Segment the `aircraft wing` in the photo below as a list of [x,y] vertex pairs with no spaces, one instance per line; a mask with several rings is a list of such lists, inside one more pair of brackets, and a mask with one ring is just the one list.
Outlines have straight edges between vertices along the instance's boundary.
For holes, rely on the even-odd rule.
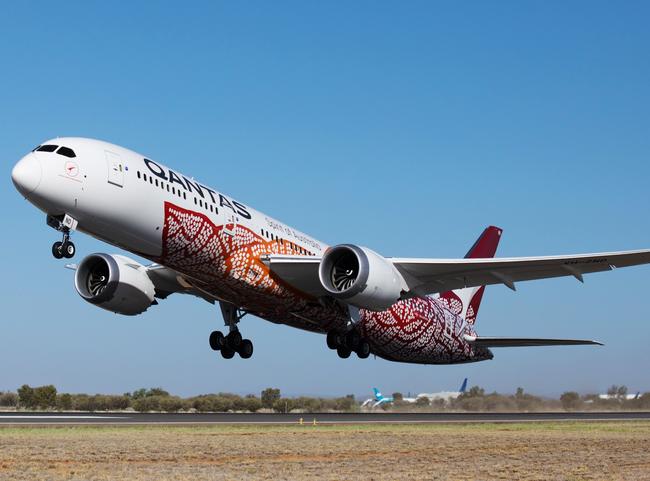
[[499,337],[478,337],[466,335],[464,337],[467,342],[475,346],[480,347],[496,348],[501,347],[521,347],[544,346],[575,345],[604,345],[598,341],[590,340],[566,339],[523,338]]
[[[183,275],[172,269],[159,264],[151,264],[144,267],[145,271],[147,275],[154,285],[155,289],[155,297],[159,299],[165,299],[170,295],[176,293],[187,294],[202,298],[210,303],[214,303],[217,299],[208,293],[193,285],[190,280],[186,279]],[[66,264],[66,268],[76,272],[77,264]],[[137,268],[142,266],[138,265],[131,266]]]
[[[409,288],[411,295],[423,295],[439,293],[461,288],[495,284],[504,284],[514,290],[516,282],[565,276],[572,276],[582,282],[584,274],[643,264],[650,263],[650,250],[630,251],[556,256],[503,258],[427,259],[421,258],[387,258],[403,276]],[[328,294],[319,283],[318,270],[321,259],[317,257],[311,257],[284,255],[266,255],[261,259],[277,276],[297,289],[317,297]]]

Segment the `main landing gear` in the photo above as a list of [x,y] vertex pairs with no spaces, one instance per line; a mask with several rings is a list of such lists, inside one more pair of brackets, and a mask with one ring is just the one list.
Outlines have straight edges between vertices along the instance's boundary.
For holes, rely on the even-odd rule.
[[236,324],[245,316],[246,312],[239,310],[235,305],[221,301],[220,306],[224,319],[225,323],[229,328],[229,332],[226,336],[220,331],[214,331],[210,334],[209,341],[210,347],[216,351],[220,351],[223,358],[228,359],[233,358],[236,352],[243,359],[247,359],[251,357],[253,353],[253,343],[248,339],[243,339]]
[[327,345],[329,349],[336,350],[339,358],[346,358],[350,357],[351,353],[355,352],[359,358],[364,359],[369,357],[370,353],[370,347],[368,342],[362,338],[358,331],[355,328],[344,333],[334,330],[327,333]]
[[67,258],[71,258],[75,255],[76,251],[74,243],[70,241],[70,235],[77,225],[77,221],[68,215],[67,214],[61,218],[48,215],[46,221],[48,225],[61,232],[62,232],[62,240],[55,242],[52,246],[52,254],[56,259]]

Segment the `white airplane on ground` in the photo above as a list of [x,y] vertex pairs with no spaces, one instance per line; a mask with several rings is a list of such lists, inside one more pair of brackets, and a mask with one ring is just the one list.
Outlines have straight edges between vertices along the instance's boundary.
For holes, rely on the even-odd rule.
[[584,274],[650,262],[650,250],[541,257],[493,258],[502,232],[498,227],[487,227],[464,259],[387,258],[365,247],[352,244],[329,246],[181,173],[130,150],[101,141],[82,138],[56,138],[43,143],[21,159],[12,170],[12,179],[19,192],[47,215],[47,223],[62,233],[62,240],[53,244],[53,256],[71,258],[76,250],[69,237],[75,229],[154,262],[147,266],[124,256],[101,253],[89,254],[76,266],[75,287],[82,298],[99,307],[124,315],[137,315],[173,293],[189,293],[219,305],[229,332],[213,331],[209,345],[225,358],[252,356],[254,344],[241,336],[237,325],[245,314],[253,314],[269,321],[327,335],[327,345],[345,359],[353,352],[363,359],[371,353],[388,360],[424,364],[445,364],[481,361],[493,358],[490,347],[599,344],[588,340],[479,337],[474,329],[476,317],[486,284],[504,284],[514,290],[515,282],[570,275],[581,281]]
[[439,400],[440,399],[448,403],[450,400],[458,398],[459,396],[466,392],[468,381],[466,377],[462,383],[458,391],[444,391],[433,393],[422,393],[418,394],[416,399],[423,397],[427,398],[431,401]]
[[640,398],[641,394],[640,390],[639,392],[632,394],[624,394],[620,395],[614,394],[600,394],[599,393],[598,398],[602,400],[635,400]]

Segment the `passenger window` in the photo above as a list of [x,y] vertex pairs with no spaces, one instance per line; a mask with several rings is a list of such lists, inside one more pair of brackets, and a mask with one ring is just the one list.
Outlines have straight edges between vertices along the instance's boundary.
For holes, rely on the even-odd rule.
[[172,187],[172,194],[175,195],[176,195],[176,192],[175,187]]
[[146,183],[147,180],[147,176],[144,172],[143,174],[143,179]]
[[75,152],[71,149],[67,147],[63,146],[58,149],[56,153],[70,158],[75,158],[76,156]]
[[137,178],[140,179],[141,177],[141,175],[140,171],[137,171]]
[[59,146],[53,145],[42,145],[36,150],[43,152],[54,152],[58,147]]

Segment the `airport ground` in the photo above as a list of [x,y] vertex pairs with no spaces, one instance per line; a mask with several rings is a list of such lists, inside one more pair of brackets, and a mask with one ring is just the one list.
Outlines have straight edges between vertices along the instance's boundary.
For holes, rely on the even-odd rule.
[[119,479],[142,480],[349,480],[460,480],[493,479],[550,480],[650,480],[650,421],[629,420],[625,421],[591,422],[562,421],[512,423],[340,424],[237,425],[229,424],[197,425],[5,425],[0,428],[0,480],[108,480]]

